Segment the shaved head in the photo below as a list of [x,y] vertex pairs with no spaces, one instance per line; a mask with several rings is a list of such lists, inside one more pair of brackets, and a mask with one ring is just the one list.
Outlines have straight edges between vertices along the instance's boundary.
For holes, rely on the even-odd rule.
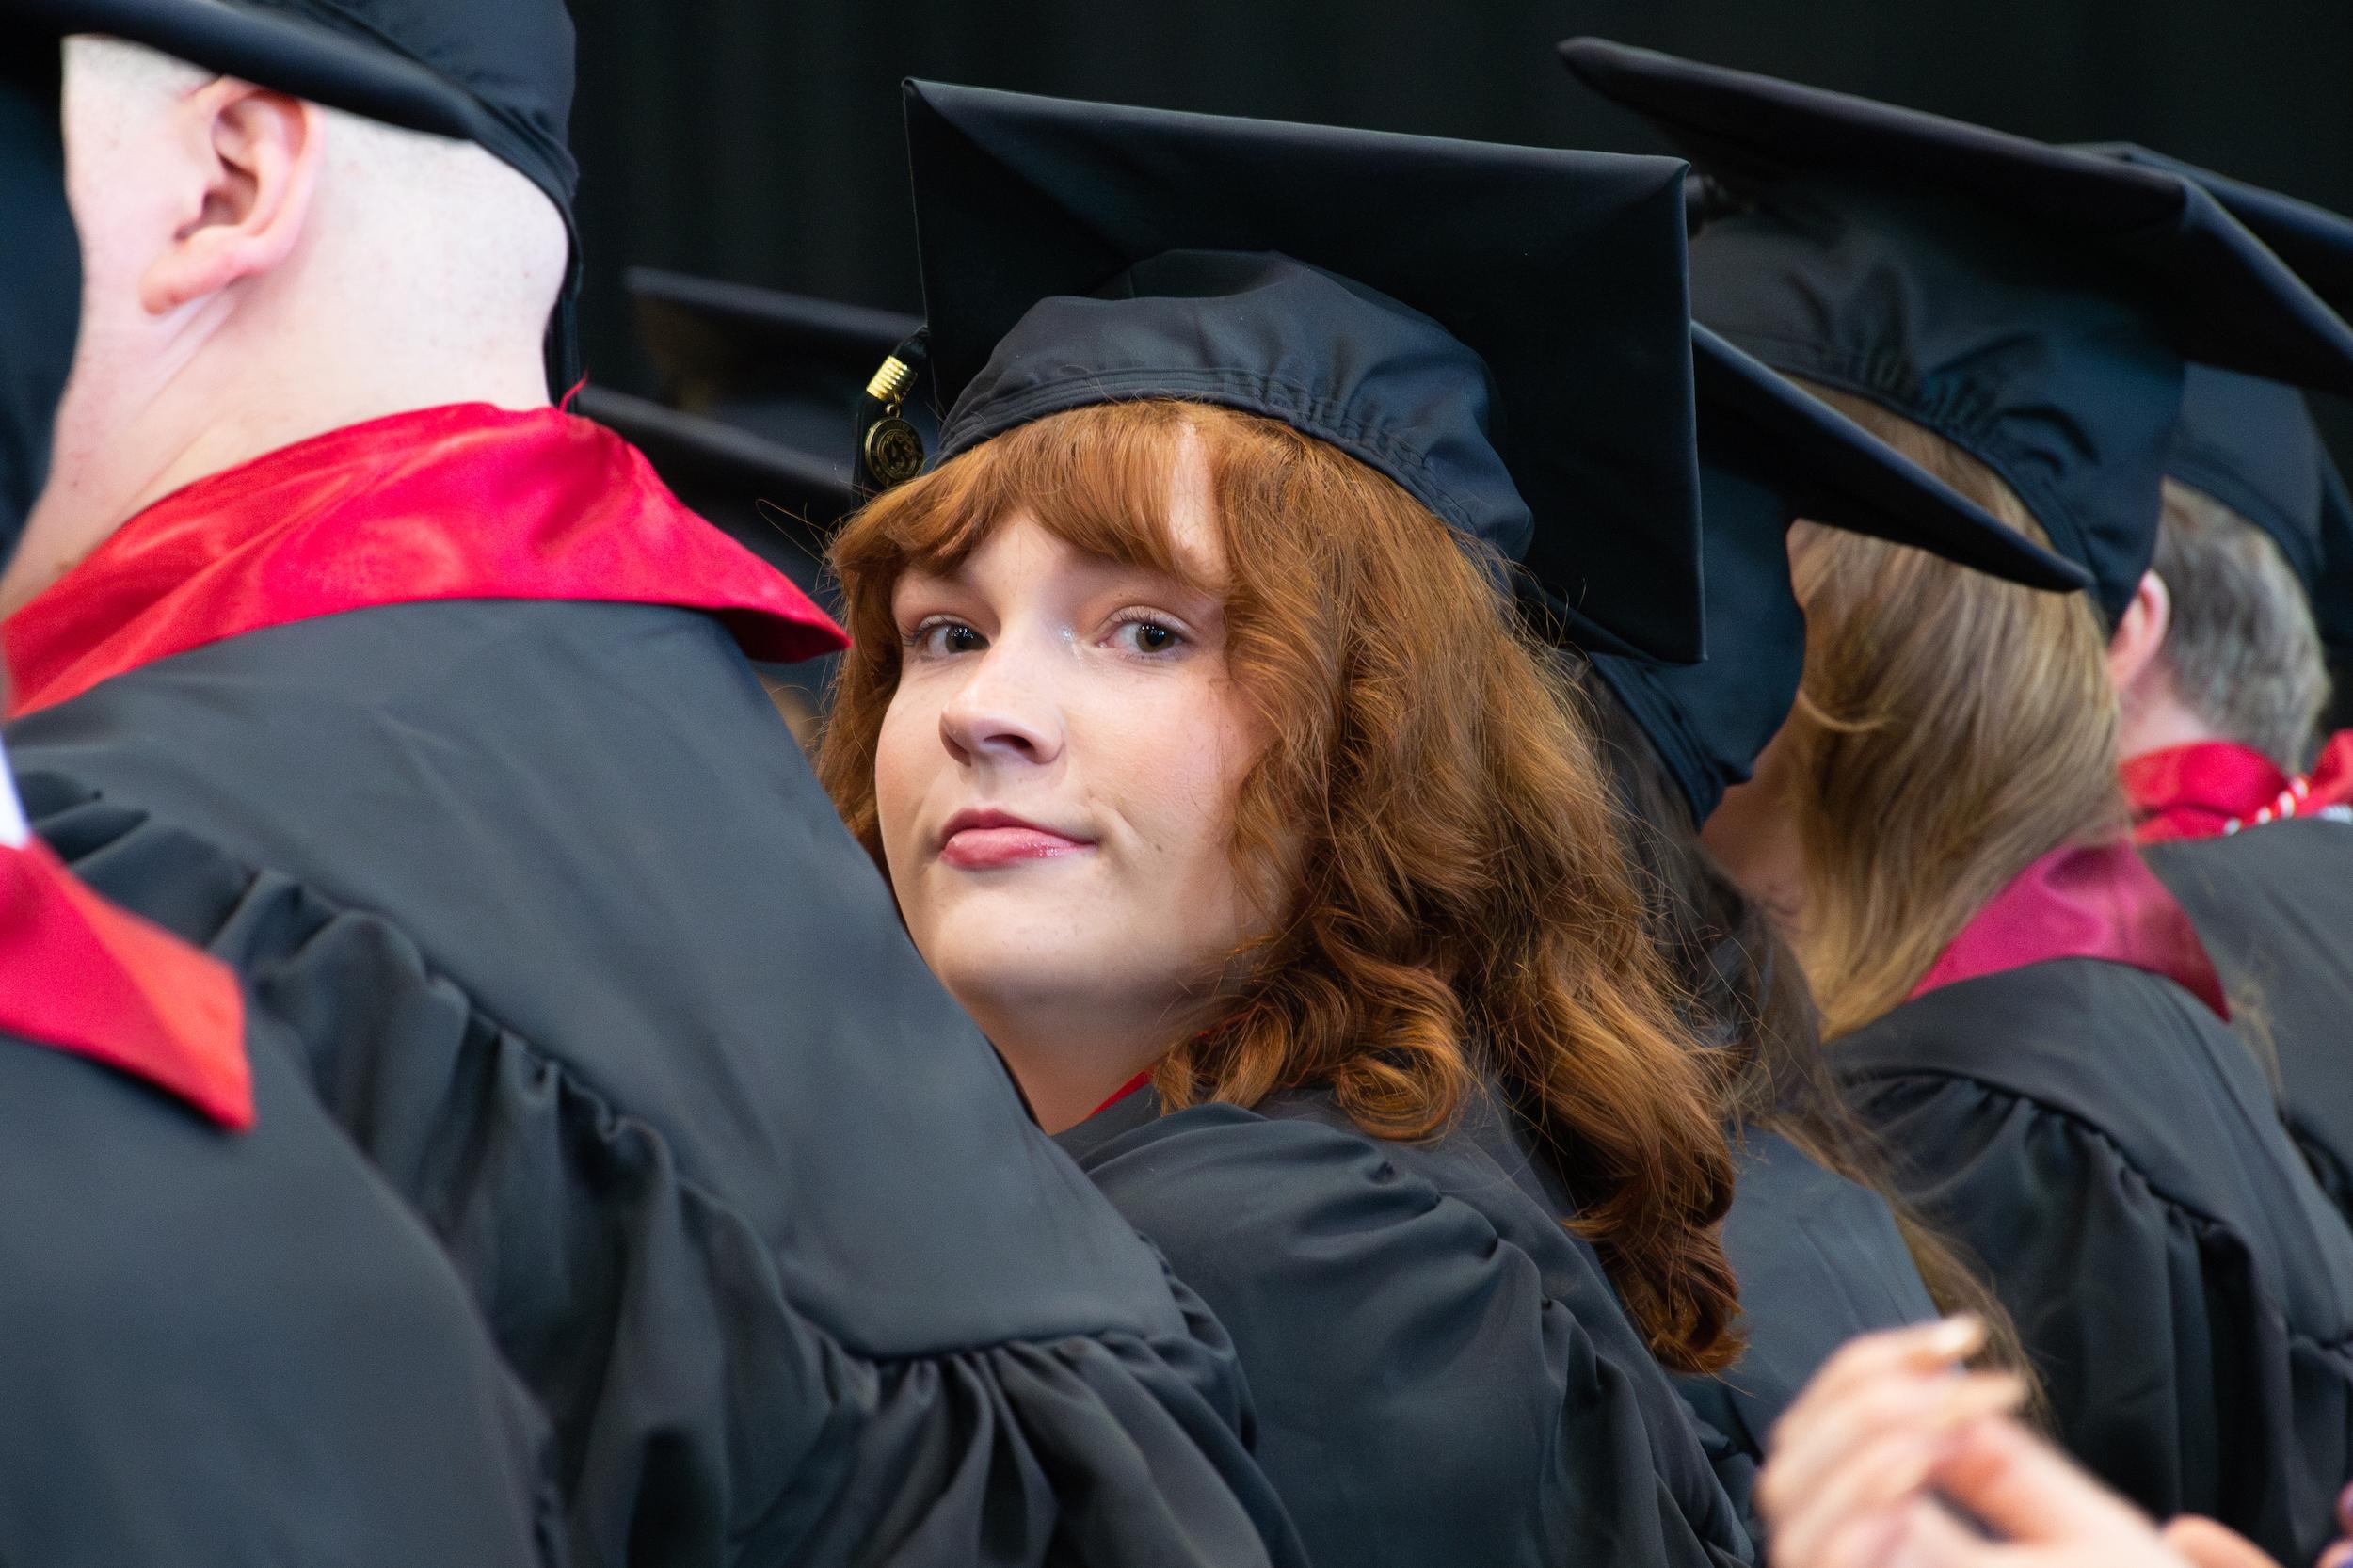
[[0,589],[0,616],[12,611],[83,557],[133,513],[178,486],[327,430],[398,412],[466,401],[523,409],[546,405],[543,337],[567,275],[569,238],[556,204],[525,176],[476,144],[400,130],[209,72],[142,46],[85,35],[66,42],[64,116],[69,193],[85,259],[82,330],[70,383],[57,415],[52,476]]
[[[354,332],[375,320],[426,333],[432,344],[465,352],[486,338],[511,337],[520,324],[542,332],[564,281],[569,244],[553,203],[523,175],[477,145],[398,129],[340,111],[317,107],[325,161],[311,216],[304,282],[358,312]],[[94,141],[115,154],[133,155],[168,130],[166,112],[217,79],[211,73],[150,49],[110,39],[84,36],[67,40],[68,158],[95,166]],[[78,182],[76,213],[111,206],[120,188],[92,179]],[[108,156],[106,173],[119,173],[118,157]]]

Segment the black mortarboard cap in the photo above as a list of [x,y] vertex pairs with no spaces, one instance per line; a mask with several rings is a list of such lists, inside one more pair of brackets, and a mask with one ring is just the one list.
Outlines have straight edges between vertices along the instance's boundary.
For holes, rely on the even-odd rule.
[[[2353,648],[2353,504],[2300,392],[2282,384],[2195,364],[2189,368],[2182,414],[2167,466],[2169,475],[2216,498],[2265,532],[2277,543],[2308,589],[2322,638],[2336,649]],[[2179,174],[2204,187],[2341,314],[2353,313],[2353,220],[2317,206],[2125,143],[2089,145],[2082,150]]]
[[1521,566],[1517,583],[1589,645],[1683,663],[1703,653],[1679,161],[1537,150],[1096,104],[910,82],[905,100],[934,388],[945,413],[940,452],[949,457],[1029,419],[1111,399],[1167,396],[1214,403],[1284,421],[1382,471],[1478,548]]
[[1591,663],[1650,740],[1687,800],[1695,824],[1705,822],[1728,787],[1747,780],[1756,759],[1785,719],[1801,682],[1805,623],[1791,583],[1785,534],[1799,518],[1921,549],[1993,575],[2043,589],[2080,589],[2089,580],[2083,568],[2038,547],[1838,412],[1702,327],[1693,328],[1703,499],[1707,661],[1690,667],[1670,668],[1602,654]]
[[[2334,567],[2340,572],[2353,567],[2353,516],[2347,515],[2345,488],[2303,396],[2295,387],[2194,364],[2187,372],[2182,410],[2166,463],[2168,475],[2217,500],[2272,538],[2309,592],[2317,596]],[[2334,621],[2331,643],[2353,641],[2353,604],[2322,605],[2314,602],[2323,621]]]
[[80,297],[79,246],[66,200],[59,117],[59,56],[5,13],[0,13],[0,568],[13,552],[27,513],[42,487],[49,462],[53,418],[72,360]]
[[2075,150],[2184,177],[2203,189],[2343,315],[2353,306],[2353,221],[2321,206],[2257,186],[2129,142],[2081,143]]
[[[844,488],[851,483],[851,432],[866,385],[885,358],[921,326],[919,318],[894,312],[654,269],[632,268],[627,276],[641,338],[659,376],[664,402],[676,409],[708,416],[808,457],[839,469]],[[929,443],[937,432],[927,409],[910,407],[904,411]]]
[[2061,553],[2088,568],[2103,613],[2119,616],[2153,554],[2164,456],[2179,410],[2185,358],[2313,386],[2353,391],[2353,331],[2210,196],[2181,177],[1876,103],[1586,39],[1561,46],[1569,68],[1589,85],[1655,122],[1738,203],[1693,242],[1693,313],[1776,368],[1860,394],[1928,427],[1986,463],[2021,495]]
[[550,384],[560,393],[579,378],[575,317],[583,264],[572,206],[579,174],[566,139],[574,82],[574,32],[563,0],[0,0],[0,14],[14,13],[29,27],[56,35],[102,34],[138,43],[210,70],[403,128],[475,142],[525,176],[557,206],[572,242],[568,278],[549,329]]

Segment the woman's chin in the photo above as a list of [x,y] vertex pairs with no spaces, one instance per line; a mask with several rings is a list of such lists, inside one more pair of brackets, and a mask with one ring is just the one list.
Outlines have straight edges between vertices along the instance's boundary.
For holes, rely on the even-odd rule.
[[1091,926],[1077,921],[1067,905],[1039,911],[1009,899],[966,900],[917,933],[918,946],[928,965],[954,995],[975,1013],[995,1015],[1007,1009],[1060,1011],[1119,990],[1116,976],[1133,962],[1133,947],[1105,938],[1122,928],[1112,921]]

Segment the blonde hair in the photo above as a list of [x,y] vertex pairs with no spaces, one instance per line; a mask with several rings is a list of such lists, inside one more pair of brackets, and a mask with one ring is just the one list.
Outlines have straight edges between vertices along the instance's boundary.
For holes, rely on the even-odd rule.
[[1166,516],[1172,465],[1189,433],[1206,458],[1224,546],[1228,667],[1273,736],[1234,803],[1235,864],[1274,870],[1275,931],[1235,959],[1239,982],[1211,1028],[1168,1043],[1155,1083],[1171,1109],[1211,1099],[1250,1106],[1282,1090],[1318,1084],[1369,1135],[1408,1140],[1439,1134],[1488,1081],[1525,1113],[1578,1199],[1569,1226],[1593,1243],[1656,1355],[1676,1370],[1719,1370],[1738,1354],[1737,1286],[1720,1243],[1734,1172],[1715,1115],[1714,1061],[1688,1040],[1614,832],[1609,787],[1589,735],[1491,583],[1438,520],[1386,476],[1279,422],[1204,405],[1152,400],[1079,408],[1009,431],[877,500],[846,524],[832,549],[854,645],[843,659],[818,772],[849,826],[881,863],[874,778],[878,736],[900,675],[891,590],[905,569],[950,568],[1016,513],[1091,554],[1178,571]]
[[[1974,914],[2025,867],[2058,845],[2123,832],[2127,818],[2118,776],[2119,705],[2106,663],[2107,637],[2088,597],[2021,588],[1911,549],[1801,522],[1792,536],[1793,581],[1809,623],[1803,687],[1781,741],[1805,862],[1806,902],[1800,952],[1831,1039],[1866,1024],[1899,1004]],[[1809,388],[2003,521],[2041,543],[2047,536],[2016,495],[1990,468],[1928,430],[1855,395]]]

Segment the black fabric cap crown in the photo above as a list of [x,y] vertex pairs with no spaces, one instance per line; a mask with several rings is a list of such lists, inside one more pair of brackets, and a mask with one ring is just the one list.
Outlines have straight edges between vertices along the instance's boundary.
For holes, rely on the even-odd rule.
[[[2193,364],[2188,373],[2182,417],[2168,462],[2168,474],[2219,500],[2274,538],[2306,586],[2322,637],[2335,649],[2353,648],[2353,504],[2299,392],[2279,383]],[[2090,146],[2085,150],[2180,174],[2203,186],[2342,314],[2353,312],[2353,220],[2312,204],[2198,168],[2127,143]]]
[[[2194,365],[2187,372],[2183,407],[2167,461],[2168,475],[2217,500],[2271,537],[2311,593],[2320,585],[2331,564],[2353,561],[2353,519],[2346,516],[2345,489],[2301,392],[2280,383]],[[2330,606],[2340,626],[2331,642],[2347,641],[2346,606]]]
[[48,34],[102,34],[139,43],[204,68],[399,127],[473,141],[524,175],[557,206],[571,238],[570,272],[549,333],[550,383],[561,393],[578,378],[575,318],[582,266],[573,206],[579,171],[567,144],[567,127],[574,86],[575,32],[562,0],[0,0],[0,9]]
[[16,22],[0,14],[0,234],[7,238],[0,246],[0,568],[12,555],[25,518],[43,483],[49,463],[53,418],[70,369],[77,331],[80,277],[78,242],[66,200],[59,114],[59,57],[55,46],[37,40]]
[[907,118],[935,392],[945,405],[941,454],[950,457],[1021,422],[1106,400],[1164,396],[1211,402],[1283,420],[1385,472],[1480,549],[1525,566],[1521,584],[1593,646],[1685,663],[1703,653],[1680,165],[1673,160],[1550,152],[1088,104],[909,82]]
[[1707,662],[1689,668],[1666,668],[1601,654],[1591,663],[1652,742],[1687,800],[1695,825],[1705,822],[1728,787],[1744,781],[1794,703],[1802,674],[1806,626],[1790,580],[1785,534],[1798,518],[1924,549],[1974,568],[2041,589],[2080,589],[2089,573],[2028,541],[1839,413],[1703,328],[1693,328],[1703,496]]
[[1693,313],[1776,368],[1861,394],[1931,429],[1988,464],[2021,495],[2061,553],[2089,568],[2103,613],[2119,616],[2153,553],[2164,457],[2179,410],[2184,358],[2311,385],[2353,390],[2353,331],[2207,194],[2181,177],[1863,100],[1589,40],[1561,45],[1568,67],[1590,86],[1653,120],[1738,201],[1741,210],[1712,224],[1693,245]]

